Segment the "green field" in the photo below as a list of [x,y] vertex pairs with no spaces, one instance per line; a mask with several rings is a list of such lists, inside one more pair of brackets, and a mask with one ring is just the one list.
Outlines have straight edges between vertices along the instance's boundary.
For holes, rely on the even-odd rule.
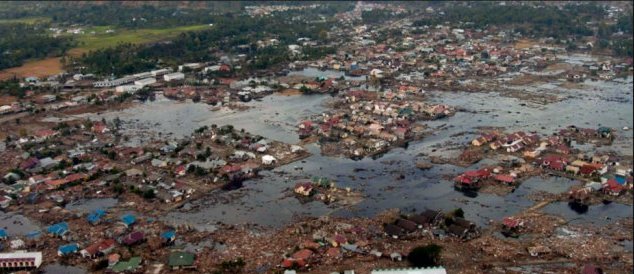
[[[138,44],[154,42],[174,37],[183,32],[204,30],[211,27],[208,25],[194,25],[190,26],[185,26],[162,29],[140,29],[136,30],[114,29],[115,33],[105,33],[105,31],[112,28],[105,26],[97,26],[88,28],[84,30],[85,33],[76,37],[78,44],[77,48],[70,51],[71,55],[76,54],[80,54],[86,52],[103,48],[113,47],[121,43],[131,43]],[[94,31],[94,34],[90,33]]]

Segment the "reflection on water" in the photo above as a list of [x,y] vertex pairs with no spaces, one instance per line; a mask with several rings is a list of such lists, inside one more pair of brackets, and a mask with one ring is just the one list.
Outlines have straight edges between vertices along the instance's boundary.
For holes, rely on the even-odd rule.
[[[560,89],[555,82],[532,87],[522,87],[526,93],[539,95],[543,88],[556,93],[564,100],[544,105],[525,104],[519,99],[501,96],[497,93],[429,92],[433,102],[462,107],[470,112],[460,112],[449,118],[424,123],[431,129],[437,129],[423,140],[410,143],[406,148],[396,148],[376,159],[368,158],[356,160],[320,156],[317,144],[306,147],[313,155],[305,160],[262,173],[260,178],[246,181],[241,189],[230,191],[215,191],[199,201],[192,202],[194,209],[186,212],[173,212],[165,217],[168,221],[186,222],[203,227],[210,227],[217,222],[236,224],[248,222],[272,226],[284,225],[297,216],[319,216],[327,214],[338,216],[372,216],[385,209],[400,208],[407,211],[429,209],[453,210],[459,206],[464,209],[466,217],[481,225],[512,215],[534,204],[527,196],[537,190],[560,194],[579,182],[561,178],[530,178],[512,193],[502,197],[484,193],[468,196],[454,190],[450,178],[466,169],[449,165],[436,165],[428,170],[420,170],[414,165],[421,155],[451,157],[458,153],[457,148],[475,138],[479,127],[502,127],[509,131],[535,131],[547,135],[571,124],[594,128],[602,125],[617,129],[617,139],[612,149],[625,155],[632,155],[632,131],[619,130],[625,126],[632,127],[633,115],[631,94],[632,76],[623,82],[583,83],[588,87],[581,89]],[[242,112],[228,110],[212,111],[208,105],[188,102],[174,102],[158,96],[156,102],[148,102],[126,110],[90,116],[95,119],[120,117],[124,122],[124,133],[139,141],[149,132],[163,132],[163,137],[179,138],[188,135],[199,126],[233,124],[236,128],[288,143],[297,143],[296,125],[306,117],[320,113],[325,109],[323,103],[331,97],[326,95],[304,96],[283,96],[273,95],[246,104],[253,107]],[[363,192],[365,199],[353,207],[336,209],[317,202],[303,204],[287,194],[297,180],[314,176],[327,177],[335,180],[340,187],[350,187]],[[597,223],[606,217],[617,218],[631,215],[631,207],[617,204],[592,206],[580,216],[565,203],[547,206],[544,211]],[[318,73],[307,68],[303,73]],[[597,149],[583,145],[584,150]]]

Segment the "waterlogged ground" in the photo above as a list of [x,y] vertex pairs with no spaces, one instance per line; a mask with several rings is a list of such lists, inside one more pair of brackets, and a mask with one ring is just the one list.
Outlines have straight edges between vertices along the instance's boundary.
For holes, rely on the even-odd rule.
[[[586,82],[571,89],[560,87],[563,81],[509,88],[518,90],[524,96],[554,95],[559,99],[545,104],[530,103],[504,92],[475,93],[428,91],[432,101],[465,108],[452,117],[426,123],[432,134],[419,142],[410,143],[407,149],[396,148],[377,159],[368,158],[357,161],[347,159],[321,156],[316,144],[306,146],[313,155],[305,160],[262,173],[260,178],[245,182],[243,188],[232,191],[214,191],[204,198],[190,203],[187,211],[175,211],[165,216],[166,221],[176,223],[188,223],[202,229],[213,230],[218,222],[231,224],[252,223],[275,227],[284,225],[292,221],[294,217],[330,215],[343,216],[372,216],[385,209],[399,208],[406,212],[428,208],[450,210],[459,207],[464,209],[467,218],[481,225],[519,212],[535,204],[527,196],[538,191],[561,193],[579,182],[553,177],[534,177],[527,180],[514,192],[502,197],[490,194],[466,195],[454,190],[450,179],[466,169],[450,165],[436,165],[428,170],[419,170],[414,166],[417,160],[430,156],[452,157],[459,153],[459,148],[477,136],[480,127],[501,127],[508,131],[535,131],[541,134],[551,134],[568,125],[593,128],[605,126],[617,129],[617,138],[612,147],[602,147],[597,150],[613,150],[624,155],[632,155],[633,130],[623,130],[623,126],[633,128],[632,76],[625,80]],[[295,143],[299,141],[295,132],[295,125],[308,116],[321,113],[325,109],[324,104],[331,96],[325,95],[303,96],[272,96],[245,104],[252,107],[243,112],[227,110],[213,111],[209,105],[171,101],[159,96],[156,101],[144,103],[129,109],[97,115],[90,115],[90,119],[113,119],[118,116],[123,122],[124,134],[129,135],[132,143],[147,138],[178,138],[188,135],[199,126],[232,124],[253,133],[284,142]],[[330,207],[318,202],[302,204],[288,193],[298,179],[310,178],[315,175],[334,179],[339,187],[350,187],[363,193],[365,198],[360,204],[347,207]],[[556,203],[543,208],[544,212],[556,214],[574,222],[599,224],[632,215],[632,207],[616,203],[592,206],[583,214],[574,211],[565,203]],[[584,144],[577,147],[583,150],[591,151],[597,149],[592,145]],[[571,57],[570,62],[587,62],[582,58]],[[467,169],[494,162],[487,160]],[[318,69],[311,76],[319,77]]]
[[162,96],[157,96],[156,100],[152,102],[148,101],[135,107],[120,111],[104,113],[100,115],[94,114],[80,115],[76,117],[87,117],[94,120],[106,119],[111,120],[119,117],[123,123],[123,134],[130,136],[130,145],[137,145],[141,140],[173,138],[181,138],[189,135],[198,128],[215,124],[219,126],[226,125],[232,125],[238,129],[243,129],[276,140],[288,143],[297,143],[299,139],[295,130],[302,118],[315,114],[321,113],[324,109],[322,103],[330,97],[318,96],[286,96],[272,95],[264,98],[260,101],[252,101],[247,104],[250,108],[244,111],[232,110],[224,108],[213,112],[213,107],[202,103],[194,103],[190,101],[182,102],[170,100]]

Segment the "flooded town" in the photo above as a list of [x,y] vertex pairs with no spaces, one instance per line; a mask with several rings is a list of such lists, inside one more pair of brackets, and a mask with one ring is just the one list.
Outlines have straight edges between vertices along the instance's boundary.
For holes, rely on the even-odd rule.
[[[634,208],[634,121],[632,47],[632,2],[592,2],[506,1],[494,2],[272,1],[87,2],[52,4],[48,2],[0,2],[0,52],[0,120],[0,228],[0,273],[337,273],[341,274],[538,273],[633,273],[633,248]],[[35,62],[57,57],[59,71],[45,73]],[[40,52],[27,53],[23,47],[37,48]]]

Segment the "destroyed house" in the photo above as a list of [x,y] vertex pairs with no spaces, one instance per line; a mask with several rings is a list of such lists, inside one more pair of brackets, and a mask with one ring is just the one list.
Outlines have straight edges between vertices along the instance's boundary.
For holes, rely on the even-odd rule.
[[392,237],[396,239],[399,237],[404,235],[404,231],[403,228],[400,227],[393,224],[386,224],[384,227],[384,231],[387,235]]
[[414,222],[409,220],[403,219],[398,219],[395,224],[396,226],[400,227],[409,233],[416,231],[418,229],[418,225]]
[[469,230],[465,227],[454,224],[452,224],[447,228],[447,232],[450,234],[460,238],[467,238],[468,232]]
[[463,218],[458,217],[454,218],[454,223],[458,225],[466,228],[470,230],[472,230],[476,228],[476,225],[472,222],[465,219]]

